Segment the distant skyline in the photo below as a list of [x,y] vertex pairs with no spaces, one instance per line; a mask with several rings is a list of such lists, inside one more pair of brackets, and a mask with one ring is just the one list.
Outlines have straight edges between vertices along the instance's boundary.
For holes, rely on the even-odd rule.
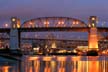
[[22,20],[23,23],[26,20],[33,19],[31,18],[44,17],[61,16],[66,17],[70,17],[77,18],[84,21],[88,20],[88,17],[94,15],[99,17],[99,19],[103,20],[108,21],[108,0],[0,0],[0,25],[5,23],[9,23],[10,17],[15,16],[16,16]]

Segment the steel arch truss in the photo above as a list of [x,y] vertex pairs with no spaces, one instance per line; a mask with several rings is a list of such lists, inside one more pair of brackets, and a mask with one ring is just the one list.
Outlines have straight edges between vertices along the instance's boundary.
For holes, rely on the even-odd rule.
[[87,24],[86,24],[82,21],[78,19],[66,17],[40,17],[42,18],[37,18],[25,21],[22,25],[21,27],[24,28],[37,28],[40,27],[38,28],[42,27],[40,28],[45,27],[87,27]]

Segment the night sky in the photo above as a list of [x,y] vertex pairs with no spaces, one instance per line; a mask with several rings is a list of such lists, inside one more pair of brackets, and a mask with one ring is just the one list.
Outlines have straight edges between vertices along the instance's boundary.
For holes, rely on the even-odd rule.
[[0,25],[6,23],[10,22],[9,21],[9,18],[13,16],[15,16],[19,17],[22,21],[23,23],[26,20],[33,18],[41,17],[45,17],[48,16],[46,17],[57,16],[70,17],[77,18],[83,20],[83,21],[88,20],[88,17],[92,15],[96,15],[97,16],[102,20],[104,21],[104,20],[108,21],[107,18],[108,20],[108,0],[0,0]]

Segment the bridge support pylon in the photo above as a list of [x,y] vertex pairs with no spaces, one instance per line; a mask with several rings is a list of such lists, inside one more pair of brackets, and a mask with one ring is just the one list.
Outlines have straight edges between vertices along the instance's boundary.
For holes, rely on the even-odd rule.
[[11,20],[11,25],[12,23],[10,34],[10,49],[13,50],[13,51],[18,49],[20,44],[19,42],[20,42],[18,28],[19,28],[18,24],[19,22],[18,21],[20,20],[15,17],[12,17]]
[[89,32],[88,43],[89,50],[98,50],[98,41],[97,30],[96,26],[97,22],[97,17],[95,16],[90,16],[89,21],[89,28],[90,28]]

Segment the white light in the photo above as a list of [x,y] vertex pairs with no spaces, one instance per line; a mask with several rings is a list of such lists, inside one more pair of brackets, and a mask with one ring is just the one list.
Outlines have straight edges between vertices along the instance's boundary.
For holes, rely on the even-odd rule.
[[17,20],[14,18],[12,18],[13,23],[15,21]]
[[35,51],[39,51],[39,47],[35,48],[32,49]]
[[73,21],[73,24],[75,24],[75,21]]
[[8,27],[8,24],[5,24],[5,27]]
[[96,24],[92,23],[92,26],[95,27],[95,25]]
[[93,20],[95,20],[94,16],[92,19]]

